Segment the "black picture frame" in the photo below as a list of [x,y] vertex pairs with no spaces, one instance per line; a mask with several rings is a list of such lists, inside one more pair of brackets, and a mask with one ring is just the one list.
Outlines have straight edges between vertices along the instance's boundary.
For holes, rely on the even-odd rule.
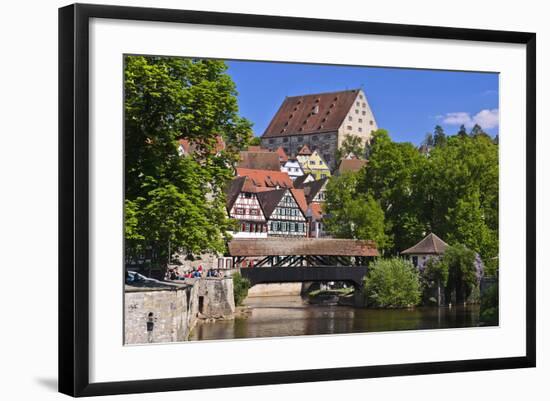
[[[536,296],[535,292],[536,266],[535,148],[536,143],[536,33],[424,26],[242,14],[98,5],[74,4],[59,9],[59,343],[59,391],[72,396],[87,396],[274,384],[336,380],[534,367],[536,363]],[[527,135],[526,196],[526,355],[519,357],[451,361],[290,371],[95,383],[89,381],[89,248],[89,114],[89,23],[91,18],[150,21],[311,31],[476,41],[522,44],[526,45],[526,131]]]

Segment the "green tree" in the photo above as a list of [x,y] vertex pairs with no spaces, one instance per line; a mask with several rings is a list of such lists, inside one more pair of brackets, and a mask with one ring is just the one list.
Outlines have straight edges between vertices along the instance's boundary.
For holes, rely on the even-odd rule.
[[261,144],[261,138],[257,136],[255,136],[250,140],[249,145],[254,146],[260,146]]
[[379,248],[385,248],[388,244],[388,238],[385,232],[384,214],[378,202],[370,194],[360,194],[357,189],[359,173],[348,172],[331,178],[327,185],[326,196],[326,200],[324,206],[324,212],[327,216],[324,221],[326,230],[338,238],[346,238],[355,239],[374,240]]
[[242,277],[240,273],[234,273],[232,276],[233,283],[234,301],[236,306],[241,306],[248,294],[248,290],[250,287],[250,281],[247,279]]
[[446,143],[446,139],[447,141],[446,135],[443,129],[440,125],[436,125],[434,131],[433,139],[434,145],[434,146],[439,147],[444,146]]
[[488,136],[488,134],[484,131],[480,125],[476,124],[472,127],[471,133],[470,131],[470,136],[474,137],[483,135],[484,136]]
[[465,124],[462,124],[459,129],[457,136],[463,137],[468,135],[468,134],[464,125]]
[[340,159],[345,158],[349,155],[353,155],[360,159],[365,159],[366,150],[362,140],[359,136],[347,134],[342,143],[336,152],[336,156],[337,160],[342,160]]
[[480,315],[480,320],[486,325],[498,325],[499,315],[499,288],[498,283],[494,283],[483,293],[481,294]]
[[434,136],[430,132],[426,133],[425,137],[422,143],[422,144],[427,146],[429,147],[433,147],[435,143],[434,140]]
[[455,245],[447,248],[440,262],[442,268],[447,270],[448,274],[446,286],[446,298],[449,299],[452,292],[456,292],[456,299],[457,303],[462,303],[468,296],[478,283],[477,272],[475,262],[476,257],[475,252],[467,248],[463,245]]
[[[223,61],[157,57],[125,56],[125,230],[127,254],[135,254],[146,248],[152,250],[153,263],[158,266],[166,265],[172,252],[198,253],[205,251],[223,251],[226,230],[230,223],[226,216],[223,188],[232,175],[231,164],[238,159],[238,150],[247,145],[251,135],[251,124],[238,115],[235,85],[226,72],[227,68]],[[189,157],[179,157],[177,145],[177,138],[185,138],[195,146],[195,152]],[[225,150],[216,149],[218,135],[222,136],[226,144]]]
[[379,307],[402,307],[415,306],[420,302],[421,294],[421,290],[418,272],[410,261],[399,258],[393,258],[391,259],[378,259],[371,267],[365,281],[365,294],[368,305]]
[[394,254],[413,245],[426,229],[421,218],[421,208],[423,204],[423,199],[421,199],[417,181],[428,160],[419,153],[415,146],[410,143],[396,143],[392,142],[386,130],[377,130],[373,135],[369,163],[362,173],[358,191],[371,196],[379,202],[385,216],[386,232],[389,237],[388,250]]
[[417,190],[421,193],[422,213],[420,219],[425,221],[429,231],[434,232],[454,243],[462,243],[480,254],[485,263],[493,259],[498,255],[498,221],[499,193],[498,146],[485,136],[472,137],[464,136],[448,137],[447,145],[433,150],[427,163],[421,172]]

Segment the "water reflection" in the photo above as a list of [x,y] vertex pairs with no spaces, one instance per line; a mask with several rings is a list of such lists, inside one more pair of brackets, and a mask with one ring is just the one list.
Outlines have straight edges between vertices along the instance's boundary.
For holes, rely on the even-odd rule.
[[479,306],[475,305],[449,308],[419,307],[412,309],[359,309],[343,306],[309,305],[298,296],[290,297],[259,297],[247,299],[245,303],[252,311],[248,318],[238,317],[232,321],[223,321],[198,325],[192,332],[190,340],[209,340],[243,338],[352,333],[388,331],[470,327],[479,326]]

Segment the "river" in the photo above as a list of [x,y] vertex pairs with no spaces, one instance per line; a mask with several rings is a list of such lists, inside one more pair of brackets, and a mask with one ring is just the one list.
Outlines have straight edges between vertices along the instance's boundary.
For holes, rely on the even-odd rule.
[[418,307],[411,309],[367,309],[333,305],[311,305],[298,296],[278,296],[276,297],[257,297],[245,299],[245,305],[251,308],[251,313],[246,317],[237,316],[234,320],[221,321],[200,324],[193,330],[189,339],[193,341],[244,338],[331,334],[430,329],[472,327],[479,326],[479,305],[445,307]]

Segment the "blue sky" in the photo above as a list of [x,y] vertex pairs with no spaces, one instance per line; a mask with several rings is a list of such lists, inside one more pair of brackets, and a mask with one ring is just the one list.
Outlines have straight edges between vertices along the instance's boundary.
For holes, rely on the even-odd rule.
[[455,134],[462,123],[469,129],[476,123],[493,136],[498,133],[498,73],[485,73],[362,67],[240,61],[228,61],[228,72],[237,85],[240,114],[253,122],[255,135],[260,136],[286,96],[343,90],[363,87],[379,127],[388,130],[393,140],[400,142],[408,141],[418,144],[424,139],[426,132],[432,132],[436,124],[441,125],[448,134]]

